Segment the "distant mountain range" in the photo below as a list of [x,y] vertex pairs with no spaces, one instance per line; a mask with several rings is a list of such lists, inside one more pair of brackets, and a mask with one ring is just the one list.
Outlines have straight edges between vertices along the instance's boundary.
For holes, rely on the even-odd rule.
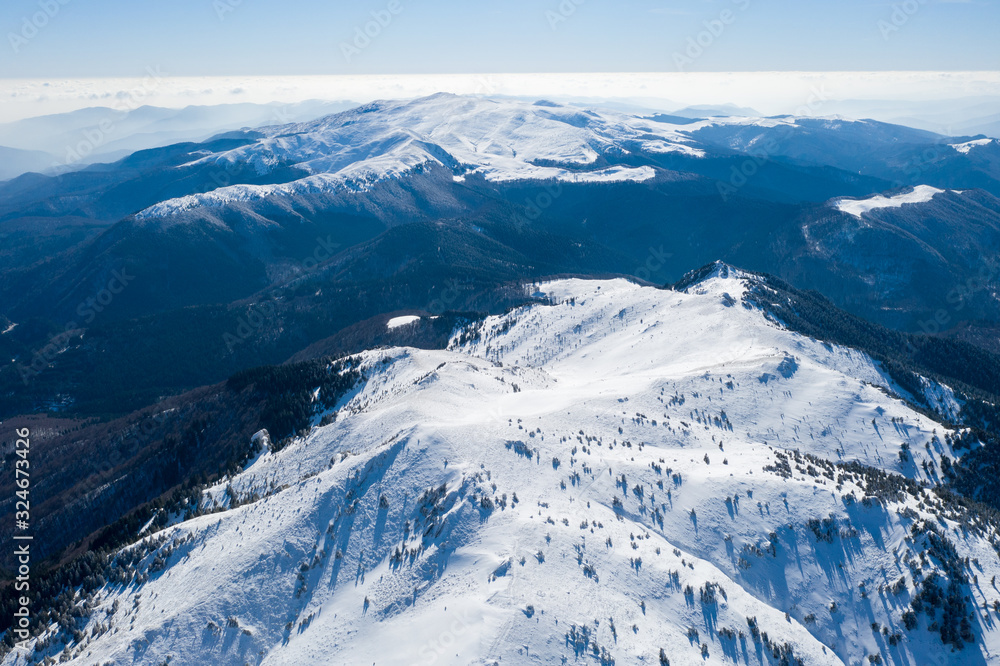
[[1000,138],[1000,98],[993,96],[973,97],[932,101],[870,100],[829,100],[823,104],[824,111],[859,118],[876,118],[880,120],[949,135],[967,134],[974,135],[981,134],[994,138]]
[[[91,163],[115,161],[136,151],[160,147],[184,141],[200,141],[220,132],[247,127],[280,124],[308,119],[356,106],[349,102],[307,101],[288,105],[244,103],[207,106],[190,106],[178,109],[149,106],[90,107],[71,112],[41,116],[0,124],[0,181],[29,172],[58,172],[76,169]],[[31,156],[17,154],[13,150],[30,151]]]
[[[851,312],[905,331],[955,332],[1000,321],[1000,302],[994,297],[1000,230],[1000,141],[971,137],[950,138],[884,123],[826,118],[728,116],[697,120],[596,111],[546,102],[499,101],[442,94],[411,101],[374,103],[307,122],[224,133],[202,143],[184,143],[137,152],[112,164],[51,176],[29,174],[0,184],[0,234],[5,267],[0,273],[1,350],[13,361],[0,369],[0,382],[9,403],[0,415],[60,402],[63,394],[102,413],[116,399],[128,410],[157,397],[221,379],[253,361],[279,362],[336,331],[384,311],[425,308],[452,282],[483,288],[556,274],[632,275],[651,282],[674,281],[693,267],[718,258],[783,277],[798,286],[820,291]],[[276,314],[244,336],[236,350],[223,335],[264,302]],[[132,398],[106,396],[96,403],[80,394],[98,386],[126,387]],[[167,343],[180,327],[198,332],[189,345]],[[165,347],[178,362],[162,364]],[[449,310],[468,305],[454,298]]]

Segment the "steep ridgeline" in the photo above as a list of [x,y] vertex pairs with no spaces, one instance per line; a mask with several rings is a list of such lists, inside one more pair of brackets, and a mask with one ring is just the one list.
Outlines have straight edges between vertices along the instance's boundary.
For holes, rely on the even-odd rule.
[[[547,300],[477,322],[457,332],[446,350],[382,349],[357,356],[365,378],[328,413],[317,414],[310,434],[272,452],[266,440],[242,472],[206,490],[195,513],[118,551],[96,593],[76,600],[88,612],[69,648],[49,634],[46,654],[72,656],[69,663],[364,664],[723,664],[988,663],[998,653],[996,516],[935,489],[956,432],[899,398],[907,394],[866,353],[817,341],[781,327],[748,297],[758,279],[720,264],[673,292],[620,281],[563,280],[534,286]],[[944,386],[929,384],[952,414],[963,407]]]

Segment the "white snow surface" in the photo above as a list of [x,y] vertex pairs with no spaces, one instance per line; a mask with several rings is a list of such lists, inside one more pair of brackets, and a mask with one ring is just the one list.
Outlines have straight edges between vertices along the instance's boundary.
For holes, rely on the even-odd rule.
[[997,141],[996,139],[984,138],[958,144],[950,144],[952,148],[961,153],[965,154],[969,154],[971,150],[977,147],[988,145]]
[[568,182],[644,181],[656,176],[652,167],[593,167],[602,156],[614,159],[628,155],[631,150],[646,149],[656,153],[675,152],[698,158],[704,155],[683,132],[692,128],[656,122],[639,116],[593,111],[569,106],[440,94],[416,100],[375,102],[353,110],[305,123],[262,128],[263,138],[249,145],[219,153],[207,154],[191,164],[211,164],[223,169],[238,162],[253,165],[261,175],[269,172],[277,165],[291,165],[312,174],[292,182],[268,185],[234,185],[158,203],[138,213],[139,219],[163,216],[202,206],[215,207],[237,202],[307,193],[364,190],[380,180],[399,177],[431,163],[454,170],[457,180],[476,173],[491,181],[555,179]]
[[963,408],[963,403],[956,395],[952,388],[922,377],[921,382],[923,389],[923,398],[935,413],[942,415],[952,422],[958,422]]
[[943,193],[945,190],[938,189],[927,185],[918,185],[909,192],[890,197],[878,195],[864,199],[838,199],[833,202],[835,208],[860,219],[865,214],[877,209],[899,207],[908,204],[926,203],[932,200],[935,195]]
[[387,321],[387,329],[394,329],[403,326],[408,325],[420,320],[421,316],[411,315],[406,315],[392,318]]
[[[806,664],[869,664],[868,654],[896,664],[997,663],[1000,627],[982,607],[999,595],[987,583],[1000,567],[991,545],[942,517],[937,524],[964,557],[976,558],[979,586],[970,587],[977,643],[954,655],[932,631],[903,629],[900,617],[914,590],[907,561],[914,517],[931,515],[914,499],[860,501],[863,490],[794,465],[788,478],[767,470],[782,452],[796,450],[835,462],[854,461],[919,480],[930,480],[921,463],[955,455],[944,441],[947,429],[896,398],[899,390],[867,355],[783,330],[745,302],[746,281],[738,271],[717,272],[683,294],[621,281],[562,280],[531,287],[550,300],[484,320],[462,344],[457,334],[448,350],[385,349],[359,355],[368,378],[343,400],[335,420],[275,453],[260,453],[243,472],[206,492],[203,507],[220,509],[147,536],[133,547],[158,547],[166,562],[142,584],[108,585],[95,597],[86,646],[74,646],[72,664],[182,664],[599,664],[601,654],[619,664],[659,664],[659,649],[677,664],[777,664],[749,634],[747,618],[753,616],[772,642],[789,645]],[[819,542],[805,523],[829,517],[850,535]],[[904,636],[898,646],[870,627],[874,621]],[[907,575],[908,590],[898,595],[882,588]],[[700,598],[706,583],[720,586],[713,604]]]

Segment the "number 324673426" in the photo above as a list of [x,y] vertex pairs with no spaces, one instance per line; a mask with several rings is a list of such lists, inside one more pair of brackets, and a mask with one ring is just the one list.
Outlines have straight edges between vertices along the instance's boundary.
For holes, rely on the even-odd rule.
[[30,431],[26,427],[16,430],[17,438],[15,452],[18,458],[15,463],[15,482],[18,488],[16,494],[19,500],[16,504],[16,520],[28,520],[29,502],[28,503],[30,480],[29,470],[30,464],[28,457],[30,450]]

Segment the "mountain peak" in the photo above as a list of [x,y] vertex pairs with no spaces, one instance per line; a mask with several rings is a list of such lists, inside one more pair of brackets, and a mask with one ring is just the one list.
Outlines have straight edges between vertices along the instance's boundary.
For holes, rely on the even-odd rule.
[[755,278],[753,274],[734,267],[721,260],[717,260],[687,273],[677,282],[670,286],[673,290],[688,293],[694,292],[696,287],[705,285],[716,280],[728,282],[732,281],[743,283],[748,279]]
[[138,213],[139,218],[164,216],[202,206],[211,208],[238,202],[283,199],[308,194],[364,191],[374,184],[444,167],[459,182],[474,175],[493,182],[554,181],[577,183],[645,182],[657,177],[656,161],[636,159],[636,154],[671,155],[696,159],[705,156],[695,140],[678,131],[678,127],[634,116],[547,103],[540,104],[442,93],[413,100],[377,102],[309,122],[261,128],[262,135],[246,145],[210,152],[185,166],[227,169],[240,164],[253,165],[262,180],[286,170],[294,178],[271,184],[235,184],[163,202]]
[[[640,663],[662,652],[678,663],[702,663],[704,654],[739,661],[738,632],[749,631],[794,663],[840,664],[880,649],[882,634],[870,631],[874,622],[902,635],[902,604],[867,603],[864,595],[897,583],[895,560],[914,561],[928,548],[916,524],[936,529],[935,510],[917,484],[923,462],[954,453],[951,429],[899,401],[881,369],[866,354],[817,342],[772,324],[760,310],[721,307],[712,291],[673,292],[618,280],[570,279],[540,284],[550,303],[528,305],[468,325],[444,351],[397,348],[367,351],[352,359],[362,375],[330,419],[279,449],[260,452],[245,469],[206,489],[189,516],[115,554],[113,581],[89,596],[88,656],[96,662],[193,663],[243,664],[248,654],[266,655],[266,662],[307,663],[318,653],[333,663],[437,663],[448,636],[448,664],[522,663],[527,649],[539,664],[568,662],[572,654],[598,654],[604,663]],[[977,575],[985,580],[1000,572],[983,528],[957,537],[960,516],[941,511],[947,561],[924,563],[929,578],[964,591],[964,557],[982,558]],[[929,631],[912,630],[897,644],[908,660],[944,661],[951,648]],[[716,261],[697,272],[688,284],[731,286],[747,274]],[[959,612],[940,621],[954,624],[970,613],[959,596]],[[969,632],[986,632],[990,626],[973,614]],[[921,584],[911,576],[898,585],[911,591]],[[745,663],[768,664],[749,649]],[[254,589],[251,599],[232,590]]]

